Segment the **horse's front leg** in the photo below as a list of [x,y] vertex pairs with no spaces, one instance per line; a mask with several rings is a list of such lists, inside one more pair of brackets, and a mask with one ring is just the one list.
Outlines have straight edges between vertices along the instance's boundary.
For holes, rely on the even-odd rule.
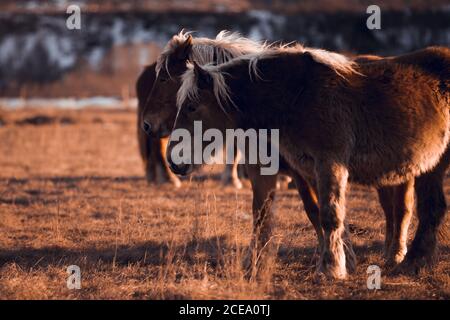
[[[307,181],[299,174],[291,171],[290,174],[294,180],[301,199],[302,199],[305,211],[315,230],[318,240],[319,255],[324,245],[324,239],[323,232],[320,220],[320,212],[316,184],[312,181]],[[349,229],[347,225],[345,225],[345,232],[343,238],[345,244],[344,249],[346,253],[346,265],[349,272],[355,272],[357,263],[356,258],[351,241]]]
[[276,185],[277,179],[277,175],[261,175],[259,165],[246,165],[246,170],[252,186],[253,196],[252,208],[253,214],[253,233],[249,251],[245,263],[245,267],[251,277],[255,277],[261,267],[265,264],[267,259],[272,253],[274,247],[271,240],[272,232],[272,224],[273,216],[272,207],[275,196]]
[[162,184],[170,182],[177,188],[181,186],[181,183],[179,179],[169,168],[165,158],[166,151],[168,139],[166,138],[156,138],[150,137],[152,145],[150,149],[151,154],[149,155],[150,160],[148,164],[147,172],[154,172],[154,176],[153,180],[149,180],[149,176],[147,173],[147,180],[150,182],[154,182],[157,184]]
[[[239,172],[238,168],[239,166],[239,162],[241,158],[241,154],[237,147],[235,145],[234,150],[234,160],[232,164],[227,163],[221,177],[222,184],[226,186],[228,185],[232,185],[237,189],[241,189],[242,187],[242,183],[240,180]],[[226,149],[228,154],[228,148],[230,148],[227,144]]]
[[344,223],[345,217],[345,195],[348,178],[348,168],[341,163],[329,160],[317,161],[316,168],[316,172],[318,185],[321,223],[324,234],[324,243],[318,267],[318,271],[328,276],[338,279],[345,279],[347,275],[343,236],[345,231],[345,227]]

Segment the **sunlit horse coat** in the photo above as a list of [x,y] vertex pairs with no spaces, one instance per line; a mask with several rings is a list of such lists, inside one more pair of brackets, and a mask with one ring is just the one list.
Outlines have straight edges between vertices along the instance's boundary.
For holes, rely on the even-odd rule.
[[[416,266],[428,262],[435,251],[437,229],[445,212],[445,201],[442,188],[442,178],[448,165],[448,144],[450,132],[449,102],[450,50],[446,48],[431,48],[412,54],[357,65],[339,54],[299,46],[276,48],[257,54],[241,57],[222,65],[201,67],[197,64],[183,75],[183,83],[178,93],[178,105],[180,109],[174,128],[192,129],[192,120],[203,120],[213,127],[226,121],[232,128],[280,128],[280,152],[291,168],[306,177],[312,173],[318,185],[321,225],[324,232],[324,245],[318,270],[337,278],[345,278],[347,273],[343,239],[345,211],[345,191],[348,180],[363,184],[379,187],[405,183],[419,176],[416,188],[426,194],[418,193],[419,226],[406,266]],[[169,142],[168,155],[173,146]]]

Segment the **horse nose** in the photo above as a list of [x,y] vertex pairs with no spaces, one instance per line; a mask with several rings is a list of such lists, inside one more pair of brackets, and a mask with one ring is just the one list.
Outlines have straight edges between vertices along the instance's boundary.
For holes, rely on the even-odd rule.
[[146,120],[144,120],[143,123],[143,125],[142,129],[149,135],[153,134],[152,133],[151,128],[151,124]]
[[179,165],[178,165],[174,163],[169,159],[167,159],[169,164],[170,170],[174,173],[178,175],[185,176],[188,170],[188,165],[183,164]]

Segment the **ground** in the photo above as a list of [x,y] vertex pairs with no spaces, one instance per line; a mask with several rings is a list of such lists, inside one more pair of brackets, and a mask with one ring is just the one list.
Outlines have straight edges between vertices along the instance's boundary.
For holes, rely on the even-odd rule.
[[[145,180],[137,146],[134,110],[77,110],[67,111],[22,109],[0,113],[0,299],[230,299],[450,299],[450,239],[441,239],[439,261],[434,269],[413,277],[386,275],[382,253],[385,221],[374,190],[352,185],[348,194],[348,219],[358,260],[358,270],[345,281],[314,281],[314,265],[317,260],[315,235],[295,190],[280,190],[277,195],[276,227],[274,240],[279,248],[277,257],[271,264],[271,271],[258,281],[249,281],[244,278],[241,263],[251,232],[251,191],[247,180],[243,190],[222,187],[218,178],[218,168],[206,168],[202,174],[205,179],[186,179],[178,190],[170,186],[148,186]],[[367,267],[374,264],[382,268],[381,290],[367,290]],[[81,269],[81,290],[67,289],[68,265],[78,265]],[[446,197],[450,200],[450,176],[446,180]],[[409,237],[413,234],[418,221],[414,217]],[[449,226],[448,217],[444,229]]]

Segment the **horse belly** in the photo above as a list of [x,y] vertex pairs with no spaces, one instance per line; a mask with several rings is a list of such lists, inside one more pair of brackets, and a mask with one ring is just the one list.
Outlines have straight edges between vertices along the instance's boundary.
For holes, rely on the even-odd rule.
[[388,143],[385,145],[379,145],[369,151],[361,152],[355,150],[349,164],[349,176],[350,180],[361,184],[377,186],[397,185],[431,170],[435,167],[441,158],[449,142],[450,130],[442,128],[439,130],[434,130],[428,137],[425,132],[421,137],[416,136],[412,139],[405,139],[402,144],[401,140],[396,143]]

